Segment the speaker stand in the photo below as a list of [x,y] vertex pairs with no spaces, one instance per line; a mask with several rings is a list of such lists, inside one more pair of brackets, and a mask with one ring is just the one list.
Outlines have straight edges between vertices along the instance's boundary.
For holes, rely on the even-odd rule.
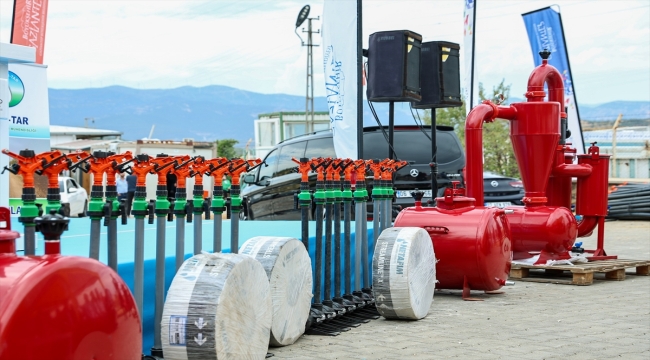
[[395,155],[393,150],[394,140],[394,101],[390,101],[389,106],[389,149],[388,158],[390,159],[394,159]]
[[432,107],[431,110],[431,134],[432,156],[431,161],[429,165],[431,169],[431,206],[433,206],[438,191],[437,180],[437,154],[436,131],[436,108]]

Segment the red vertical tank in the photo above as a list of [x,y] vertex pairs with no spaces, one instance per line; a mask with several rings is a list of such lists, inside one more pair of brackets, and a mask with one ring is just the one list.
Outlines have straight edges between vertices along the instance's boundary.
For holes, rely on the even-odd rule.
[[[15,255],[15,236],[0,235],[0,359],[141,359],[142,337],[140,319],[133,296],[118,274],[108,267],[92,259],[57,254],[58,240],[45,238],[47,255],[24,257]],[[60,219],[45,219],[49,221],[59,221]]]
[[[475,199],[464,196],[464,189],[459,188],[447,188],[444,197],[436,198],[438,207],[410,207],[402,211],[396,218],[394,227],[420,227],[426,230],[431,237],[437,260],[436,271],[437,289],[463,289],[465,285],[474,290],[492,291],[501,288],[505,283],[509,274],[512,256],[510,234],[504,209],[479,207],[474,206]],[[454,182],[456,187],[459,182]]]

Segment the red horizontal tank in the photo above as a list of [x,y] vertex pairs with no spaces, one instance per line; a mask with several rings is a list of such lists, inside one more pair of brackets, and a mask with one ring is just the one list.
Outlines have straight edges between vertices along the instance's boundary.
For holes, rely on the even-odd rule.
[[[15,237],[0,235],[0,359],[141,359],[142,339],[140,318],[131,292],[115,271],[93,259],[55,254],[24,257],[15,255]],[[58,248],[58,244],[46,240],[46,250]]]
[[463,196],[465,189],[453,189],[447,188],[443,198],[436,198],[438,207],[409,207],[400,212],[395,221],[394,227],[419,227],[428,231],[432,241],[437,261],[436,269],[437,289],[463,289],[465,278],[470,289],[490,291],[496,290],[504,286],[510,271],[512,257],[510,232],[504,209],[474,206],[474,199]]
[[548,254],[559,254],[557,258],[563,258],[565,253],[570,259],[569,253],[577,235],[577,222],[575,217],[569,209],[563,207],[541,206],[513,206],[505,208],[514,212],[508,215],[508,220],[512,237],[512,243],[514,259],[525,259],[534,255],[529,252],[544,252]]

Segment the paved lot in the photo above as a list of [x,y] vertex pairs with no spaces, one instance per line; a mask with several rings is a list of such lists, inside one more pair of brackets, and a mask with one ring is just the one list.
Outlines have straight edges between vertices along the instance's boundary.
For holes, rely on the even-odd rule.
[[[278,359],[438,359],[442,358],[511,359],[650,359],[650,277],[631,276],[635,269],[628,269],[628,275],[625,281],[595,280],[593,285],[583,286],[547,284],[517,281],[515,286],[505,288],[506,293],[501,295],[486,295],[474,291],[471,296],[485,298],[484,302],[463,302],[459,291],[436,291],[428,317],[419,321],[402,321],[376,320],[335,337],[303,336],[293,345],[269,350]],[[605,248],[610,253],[626,259],[650,259],[650,222],[636,221],[606,222]],[[595,249],[596,233],[583,240],[585,249]]]

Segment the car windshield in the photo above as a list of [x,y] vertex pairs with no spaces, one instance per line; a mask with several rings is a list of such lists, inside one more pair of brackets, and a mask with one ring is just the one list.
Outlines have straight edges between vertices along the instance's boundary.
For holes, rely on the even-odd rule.
[[61,193],[64,192],[64,181],[60,180],[59,181],[59,188]]
[[[396,158],[418,164],[428,164],[431,160],[431,142],[427,136],[417,128],[411,131],[395,131],[393,148],[396,154]],[[437,163],[442,164],[451,162],[461,157],[462,152],[452,133],[439,131],[436,134],[437,149],[446,149],[437,153]],[[388,144],[381,131],[373,131],[364,134],[364,157],[381,159],[388,157]]]

